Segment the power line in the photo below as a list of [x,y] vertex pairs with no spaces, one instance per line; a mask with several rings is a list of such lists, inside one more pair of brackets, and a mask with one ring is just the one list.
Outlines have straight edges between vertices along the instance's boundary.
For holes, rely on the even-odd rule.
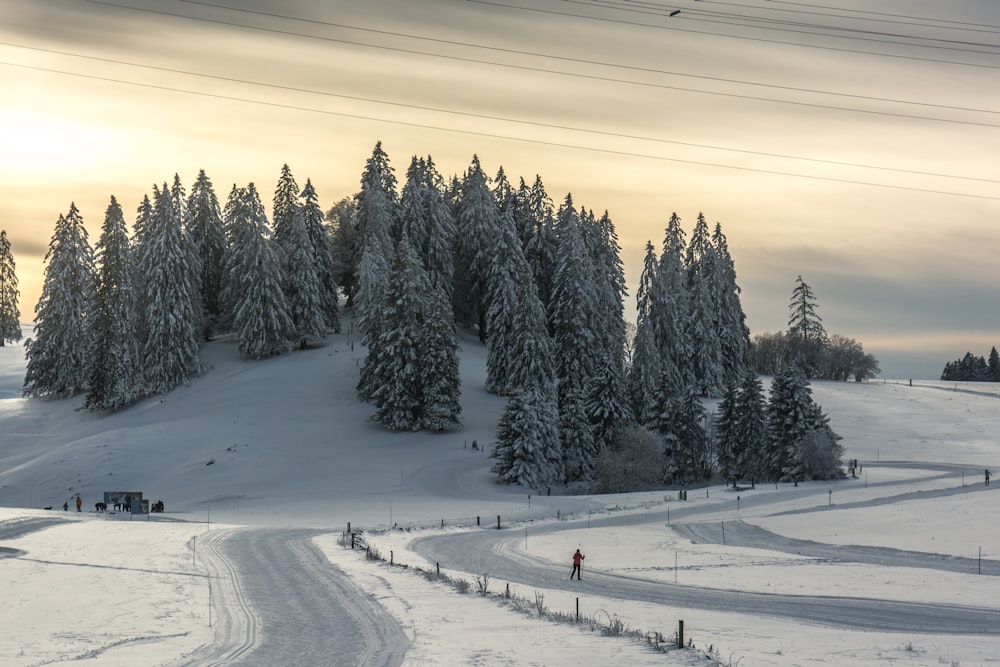
[[[832,37],[877,43],[883,43],[991,55],[1000,55],[995,51],[958,48],[958,46],[981,47],[995,49],[1000,47],[995,44],[898,33],[881,30],[864,29],[777,18],[772,18],[700,9],[684,9],[682,18],[701,17],[693,20],[709,23],[747,27],[758,27],[765,30]],[[681,14],[680,10],[671,10],[660,5],[617,0],[563,0],[569,3],[665,18]],[[874,37],[891,37],[929,42],[937,42],[948,46],[881,40]],[[851,20],[861,20],[851,16],[826,14],[827,17]],[[811,28],[835,33],[813,32],[794,28]],[[744,5],[732,5],[743,8],[757,8]]]
[[468,130],[340,112],[247,98],[132,81],[101,76],[0,61],[0,66],[8,66],[100,81],[193,95],[215,99],[248,103],[275,108],[306,112],[373,122],[451,133],[550,147],[576,150],[609,155],[701,166],[843,184],[988,200],[1000,201],[1000,196],[983,195],[838,178],[685,159],[566,143],[531,139],[473,130]]
[[[478,44],[364,27],[242,8],[198,0],[176,0],[182,3],[311,24],[344,29],[460,47],[583,64],[650,73],[789,91],[866,100],[943,109],[996,114],[1000,111],[888,98],[772,84],[686,73],[589,59],[575,58],[551,54]],[[86,1],[121,7],[112,3],[95,0]],[[198,17],[169,14],[195,20],[203,20]],[[488,62],[493,65],[505,66],[501,63]],[[450,57],[438,54],[429,54],[438,57]],[[382,48],[372,45],[360,44],[374,48]],[[264,29],[253,26],[241,26],[257,29]],[[548,70],[541,70],[546,72],[561,73]],[[631,81],[619,80],[625,84]]]
[[1000,184],[1000,180],[880,166],[751,150],[694,143],[556,124],[427,106],[331,92],[327,91],[237,78],[108,58],[39,47],[32,47],[0,41],[0,45],[112,64],[227,82],[264,87],[283,91],[304,93],[409,109],[434,112],[486,120],[490,120],[618,138],[767,157],[810,162],[814,163],[924,176]]
[[[801,14],[852,20],[862,20],[874,22],[967,32],[975,32],[991,34],[1000,34],[1000,26],[955,21],[875,12],[838,7],[831,7],[793,2],[776,2],[768,0],[767,5],[749,5],[719,0],[700,0],[700,5],[719,5],[768,11]],[[844,12],[839,14],[795,9],[785,9],[773,6],[781,4]],[[653,7],[663,7],[653,2],[640,2],[636,3]],[[873,16],[884,16],[892,18],[873,18]],[[865,16],[852,16],[851,13],[867,15]],[[925,20],[927,23],[916,22]]]
[[[84,0],[85,2],[141,12],[283,35],[422,56],[497,67],[658,89],[671,90],[765,102],[908,119],[988,127],[999,127],[994,124],[847,107],[705,90],[602,76],[505,63],[475,58],[442,54],[390,46],[369,44],[358,41],[244,24],[236,22],[211,19],[118,4],[104,0]],[[802,92],[848,97],[856,99],[913,105],[950,110],[995,114],[1000,112],[993,110],[915,102],[885,98],[837,93],[793,87],[764,84],[714,77],[701,76],[644,68],[491,47],[476,47],[510,53],[555,59],[582,64],[599,65],[649,73],[655,73]],[[448,43],[454,45],[475,47],[474,45],[343,25],[317,22],[321,24],[410,38]],[[244,10],[190,0],[182,0],[194,4],[198,4],[236,11]],[[270,16],[313,23],[313,20],[270,14]]]
[[656,25],[603,17],[595,17],[581,14],[514,5],[510,5],[490,0],[465,0],[473,3],[498,7],[499,8],[541,13],[652,29],[677,31],[692,34],[722,37],[733,39],[829,51],[916,61],[990,69],[1000,69],[1000,65],[996,65],[939,59],[917,56],[875,52],[863,50],[786,41],[689,29],[675,26]]
[[[942,24],[949,24],[963,26],[973,26],[1000,29],[1000,25],[986,24],[978,24],[969,22],[946,19],[938,19],[901,14],[889,13],[855,9],[848,9],[823,5],[817,5],[809,4],[787,0],[768,0],[769,4],[797,6],[833,10],[840,10],[873,16],[884,16],[894,18],[912,19],[926,21],[930,21]],[[713,2],[713,0],[704,0],[707,2]],[[795,10],[783,10],[786,11],[797,11]]]

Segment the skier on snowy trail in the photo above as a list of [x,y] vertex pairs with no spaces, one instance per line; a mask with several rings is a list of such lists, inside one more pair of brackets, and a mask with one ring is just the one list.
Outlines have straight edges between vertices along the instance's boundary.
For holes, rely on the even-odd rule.
[[580,575],[582,562],[585,557],[578,548],[573,556],[573,567],[570,578],[572,580],[575,573],[577,580],[581,580]]

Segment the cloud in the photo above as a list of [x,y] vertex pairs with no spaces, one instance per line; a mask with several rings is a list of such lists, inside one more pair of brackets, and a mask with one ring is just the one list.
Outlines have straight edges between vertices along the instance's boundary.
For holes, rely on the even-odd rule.
[[0,27],[0,35],[7,41],[20,41],[32,46],[50,46],[57,45],[62,48],[88,47],[104,50],[110,47],[120,47],[132,50],[140,49],[156,29],[135,12],[83,1],[56,0],[49,2],[5,3],[4,19]]

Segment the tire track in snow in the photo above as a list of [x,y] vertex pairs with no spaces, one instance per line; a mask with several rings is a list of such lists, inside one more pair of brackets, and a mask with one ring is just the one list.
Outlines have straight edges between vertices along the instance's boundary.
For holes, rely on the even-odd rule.
[[312,540],[320,531],[301,529],[242,529],[221,532],[210,541],[206,563],[211,575],[222,577],[215,587],[219,622],[215,642],[202,650],[185,664],[201,666],[235,664],[261,667],[334,664],[396,667],[401,663],[410,643],[398,622],[379,605],[353,585],[342,571],[331,564]]

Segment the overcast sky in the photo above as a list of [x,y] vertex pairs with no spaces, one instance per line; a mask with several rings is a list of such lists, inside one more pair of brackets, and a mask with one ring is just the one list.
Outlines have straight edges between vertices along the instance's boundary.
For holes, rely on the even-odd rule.
[[445,177],[464,171],[475,153],[490,174],[502,166],[514,183],[540,175],[556,204],[571,192],[577,205],[610,213],[618,229],[631,292],[630,312],[647,239],[659,248],[669,214],[678,212],[688,233],[699,212],[724,227],[743,292],[743,304],[752,333],[784,330],[796,275],[812,286],[827,331],[856,338],[882,362],[883,377],[930,378],[967,350],[984,356],[1000,339],[1000,4],[992,0],[848,2],[571,0],[282,0],[0,0],[0,228],[8,231],[20,283],[22,320],[31,321],[41,288],[44,256],[58,216],[76,201],[95,244],[111,194],[118,197],[130,222],[143,195],[178,172],[187,188],[204,168],[223,201],[233,185],[253,181],[268,199],[286,162],[301,185],[311,177],[325,207],[357,191],[365,159],[380,139],[402,181],[412,155],[431,155]]

